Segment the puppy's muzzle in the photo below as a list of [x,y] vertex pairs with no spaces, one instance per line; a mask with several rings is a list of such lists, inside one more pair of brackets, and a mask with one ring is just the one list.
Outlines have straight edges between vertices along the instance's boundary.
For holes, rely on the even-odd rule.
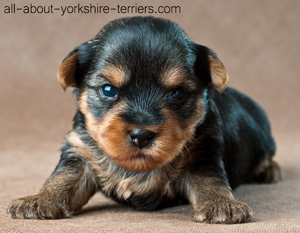
[[153,132],[142,129],[139,129],[137,128],[132,130],[128,132],[130,139],[134,145],[140,148],[141,149],[148,146],[152,143],[154,139],[156,134]]

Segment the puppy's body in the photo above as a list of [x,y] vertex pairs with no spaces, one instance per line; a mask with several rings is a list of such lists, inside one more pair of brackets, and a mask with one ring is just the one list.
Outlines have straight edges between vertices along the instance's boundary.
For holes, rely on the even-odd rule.
[[255,179],[256,175],[268,165],[275,152],[275,144],[270,132],[270,126],[266,115],[259,105],[243,94],[231,88],[227,88],[220,97],[216,91],[213,100],[216,107],[213,111],[219,123],[224,142],[223,147],[223,159],[228,179],[231,187],[234,188],[241,184]]
[[75,48],[64,60],[58,72],[59,81],[63,87],[75,86],[78,100],[78,108],[72,131],[67,135],[60,162],[55,170],[38,194],[13,201],[8,211],[16,218],[58,218],[71,216],[72,212],[79,210],[89,199],[98,190],[120,202],[129,204],[139,210],[152,210],[172,201],[186,199],[194,206],[193,220],[218,223],[232,223],[249,221],[252,217],[252,211],[247,205],[234,199],[230,189],[248,181],[263,182],[274,182],[280,180],[280,171],[278,165],[272,160],[275,150],[275,145],[271,135],[269,123],[263,111],[257,104],[241,93],[229,88],[224,91],[228,78],[223,65],[213,52],[207,48],[196,44],[175,24],[169,21],[150,17],[136,17],[117,20],[107,25],[94,39]]
[[[250,180],[255,178],[271,165],[269,162],[273,156],[275,151],[275,145],[270,133],[270,128],[266,117],[263,111],[257,104],[247,97],[231,88],[227,88],[221,95],[211,88],[207,93],[207,116],[203,123],[196,130],[194,138],[183,151],[181,155],[169,164],[161,168],[148,172],[136,172],[128,171],[118,166],[108,158],[97,146],[97,144],[85,129],[85,117],[79,112],[77,113],[74,122],[74,129],[67,138],[67,145],[63,148],[62,158],[60,163],[63,167],[68,159],[68,153],[74,146],[76,140],[81,140],[88,150],[97,165],[95,166],[98,174],[98,180],[99,189],[105,194],[123,203],[129,204],[138,210],[155,210],[158,206],[175,201],[179,201],[184,202],[186,188],[182,188],[189,176],[195,176],[199,173],[209,173],[218,168],[218,164],[220,160],[219,156],[214,157],[212,154],[204,152],[214,150],[219,155],[223,157],[225,170],[231,187],[233,188]],[[214,162],[216,166],[210,167]],[[223,169],[223,164],[219,169]],[[222,174],[222,170],[217,172]],[[215,137],[215,141],[211,140]]]

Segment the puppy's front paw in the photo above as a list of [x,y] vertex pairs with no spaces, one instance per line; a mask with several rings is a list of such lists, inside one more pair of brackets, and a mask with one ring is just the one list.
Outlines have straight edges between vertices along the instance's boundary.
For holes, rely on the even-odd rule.
[[197,222],[218,223],[227,223],[225,224],[240,223],[247,222],[251,220],[253,216],[253,213],[250,207],[246,204],[233,199],[223,198],[216,198],[218,199],[210,200],[205,202],[194,212],[192,216],[192,220]]
[[12,201],[7,209],[7,213],[11,215],[12,218],[36,219],[56,219],[68,217],[71,217],[71,213],[60,203],[59,203],[53,199],[49,198],[49,196],[46,196],[40,194],[17,199]]

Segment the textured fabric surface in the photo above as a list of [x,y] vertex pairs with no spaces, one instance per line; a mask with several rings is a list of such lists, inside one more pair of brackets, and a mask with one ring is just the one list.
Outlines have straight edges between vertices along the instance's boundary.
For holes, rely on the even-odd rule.
[[[69,89],[65,94],[56,80],[56,73],[62,59],[77,45],[92,38],[102,26],[113,19],[137,14],[120,14],[111,12],[107,14],[67,14],[63,16],[56,12],[52,14],[24,14],[20,11],[13,14],[4,14],[4,7],[14,2],[2,1],[0,16],[0,105],[1,109],[0,122],[0,232],[215,232],[300,232],[300,99],[299,95],[300,77],[300,2],[296,0],[281,0],[225,1],[221,0],[193,1],[139,1],[139,6],[181,6],[181,14],[152,14],[156,16],[172,19],[181,25],[194,41],[212,48],[217,53],[227,69],[230,79],[229,85],[238,89],[256,100],[267,112],[271,122],[273,134],[277,143],[276,159],[282,168],[284,180],[278,184],[266,185],[242,185],[233,192],[236,199],[248,203],[254,211],[254,220],[248,224],[230,225],[214,225],[195,223],[189,219],[193,208],[189,205],[179,206],[152,212],[136,212],[125,206],[120,205],[97,193],[75,218],[59,220],[13,220],[4,211],[12,199],[35,193],[55,168],[60,156],[59,151],[63,136],[71,129],[71,122],[75,109],[74,99]],[[138,1],[103,1],[80,1],[85,4],[106,5],[116,8],[118,4],[134,6]],[[42,4],[47,5],[52,4],[56,7],[74,5],[80,2],[51,0]],[[16,2],[17,8],[32,4],[41,5],[41,1],[29,0]]]

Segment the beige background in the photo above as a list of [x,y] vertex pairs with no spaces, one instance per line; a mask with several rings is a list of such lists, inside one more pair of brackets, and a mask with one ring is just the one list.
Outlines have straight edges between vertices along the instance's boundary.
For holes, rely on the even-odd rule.
[[230,79],[229,85],[238,89],[247,94],[260,103],[269,115],[278,149],[276,157],[283,169],[284,181],[274,185],[244,185],[235,190],[234,194],[237,199],[247,202],[253,209],[255,216],[252,223],[231,226],[198,224],[189,220],[192,209],[189,205],[170,208],[148,213],[139,213],[106,199],[100,194],[95,195],[82,212],[72,219],[42,221],[34,220],[12,220],[4,212],[10,200],[18,197],[35,193],[54,169],[59,159],[59,151],[63,137],[71,127],[71,122],[75,109],[74,100],[69,89],[65,94],[56,80],[56,73],[61,61],[73,47],[92,38],[109,20],[133,14],[72,14],[61,17],[60,13],[48,14],[24,14],[20,12],[13,14],[3,14],[4,6],[15,2],[18,8],[29,4],[61,6],[76,5],[79,1],[47,1],[27,0],[14,2],[10,1],[1,1],[0,6],[0,173],[0,232],[82,232],[86,231],[117,232],[205,232],[218,231],[239,232],[243,231],[254,232],[268,231],[273,232],[300,232],[300,99],[299,95],[300,77],[300,0],[262,0],[240,1],[227,0],[179,1],[114,1],[81,1],[81,5],[91,3],[115,7],[119,4],[125,5],[160,6],[181,5],[181,14],[152,14],[155,16],[169,18],[179,23],[193,40],[214,50],[226,66]]

